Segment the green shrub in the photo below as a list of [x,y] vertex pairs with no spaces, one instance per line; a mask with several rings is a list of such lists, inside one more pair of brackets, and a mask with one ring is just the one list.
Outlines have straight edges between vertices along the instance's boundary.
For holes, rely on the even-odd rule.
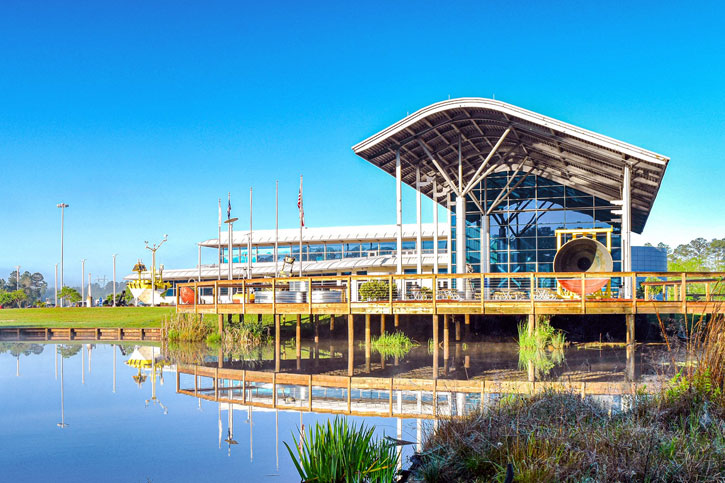
[[[360,285],[359,292],[362,301],[370,301],[389,300],[390,290],[388,280],[370,280]],[[393,297],[396,297],[397,293],[397,288],[394,284],[393,289]]]
[[359,428],[345,419],[337,417],[333,421],[329,421],[325,424],[316,423],[313,431],[299,442],[293,437],[295,452],[286,442],[285,445],[302,480],[320,482],[394,482],[398,459],[396,447],[385,440],[373,441],[373,428],[367,428],[363,423]]

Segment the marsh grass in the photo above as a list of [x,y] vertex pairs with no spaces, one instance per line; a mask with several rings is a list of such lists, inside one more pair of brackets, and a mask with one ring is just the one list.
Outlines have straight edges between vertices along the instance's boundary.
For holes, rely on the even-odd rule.
[[503,481],[507,464],[512,463],[516,481],[711,481],[725,479],[725,423],[722,410],[694,397],[694,392],[687,390],[674,394],[667,400],[660,397],[636,397],[633,410],[610,415],[607,410],[595,403],[570,393],[544,393],[532,396],[510,398],[483,413],[475,413],[464,418],[445,421],[425,443],[418,475],[424,481]]
[[368,428],[362,423],[359,427],[343,418],[337,417],[322,424],[316,423],[314,428],[307,437],[302,437],[300,442],[293,436],[293,449],[285,442],[286,447],[295,466],[303,482],[393,482],[395,477],[398,458],[395,445],[383,440],[373,440],[373,428]]
[[[504,397],[494,406],[458,419],[445,420],[426,440],[416,475],[424,481],[503,481],[508,463],[513,466],[516,481],[725,481],[725,320],[716,306],[712,313],[694,316],[687,320],[685,346],[686,362],[681,364],[676,361],[676,341],[669,341],[665,325],[660,318],[660,325],[672,358],[671,368],[680,368],[656,395],[631,394],[631,409],[613,414],[595,402],[571,393],[546,392],[533,395]],[[525,349],[524,353],[537,352],[535,343],[533,349]]]
[[209,321],[205,320],[203,315],[199,314],[175,313],[170,316],[165,318],[162,324],[163,330],[167,334],[167,339],[171,342],[196,342],[205,341],[209,335],[214,332],[214,325]]
[[406,355],[413,347],[419,345],[401,331],[397,331],[392,333],[385,333],[378,337],[373,337],[371,341],[371,347],[385,357],[389,357],[393,356],[402,357]]
[[539,377],[548,375],[552,369],[564,362],[564,354],[563,350],[566,345],[565,333],[552,327],[548,317],[540,316],[533,333],[529,334],[527,324],[521,323],[517,326],[518,334],[519,356],[518,367],[522,370],[528,370],[532,365],[535,375]]

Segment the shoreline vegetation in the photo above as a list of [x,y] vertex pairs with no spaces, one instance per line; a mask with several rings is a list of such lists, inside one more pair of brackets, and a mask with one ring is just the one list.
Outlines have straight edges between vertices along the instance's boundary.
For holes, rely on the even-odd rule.
[[4,309],[0,310],[0,327],[74,328],[91,327],[149,328],[156,328],[161,327],[163,319],[172,315],[176,309],[172,307],[72,307],[61,308],[38,308]]
[[[572,393],[550,392],[524,396],[504,396],[487,409],[476,411],[462,418],[444,420],[436,430],[427,435],[423,450],[413,458],[414,482],[502,481],[725,481],[725,348],[721,342],[725,328],[725,318],[720,314],[706,314],[692,317],[686,324],[686,353],[688,362],[666,380],[661,391],[655,395],[635,394],[628,396],[627,408],[613,414],[596,402]],[[671,367],[676,367],[674,351],[663,329],[663,337],[673,359]]]

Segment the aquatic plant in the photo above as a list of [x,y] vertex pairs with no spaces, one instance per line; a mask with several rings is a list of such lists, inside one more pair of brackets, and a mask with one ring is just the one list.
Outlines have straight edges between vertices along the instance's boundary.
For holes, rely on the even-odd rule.
[[286,447],[302,481],[331,482],[394,482],[398,457],[395,445],[385,440],[373,440],[373,429],[362,424],[358,427],[344,418],[337,417],[332,421],[328,420],[325,424],[317,423],[308,436],[302,435],[300,442],[292,435],[294,450],[285,442]]
[[540,316],[534,329],[530,334],[526,323],[521,323],[517,326],[518,332],[518,342],[520,350],[531,350],[536,349],[543,350],[551,347],[558,350],[562,350],[566,343],[566,338],[564,332],[551,326],[549,317],[545,316]]
[[392,333],[386,333],[378,337],[373,337],[371,341],[371,347],[383,356],[388,357],[394,356],[401,357],[405,356],[412,348],[419,345],[401,331],[397,331]]
[[169,341],[175,341],[194,342],[203,341],[214,331],[214,327],[212,323],[204,319],[203,315],[199,314],[176,313],[168,317],[164,318],[162,325],[164,334],[165,332]]

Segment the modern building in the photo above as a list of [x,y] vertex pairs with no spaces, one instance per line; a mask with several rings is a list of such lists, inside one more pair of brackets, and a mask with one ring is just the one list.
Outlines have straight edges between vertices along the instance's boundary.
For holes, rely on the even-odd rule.
[[[306,276],[389,274],[395,273],[399,258],[396,249],[397,225],[375,225],[370,226],[322,227],[304,227],[302,233],[302,273]],[[251,255],[249,260],[249,231],[234,231],[232,238],[232,279],[248,278],[250,272],[253,277],[271,277],[276,274],[299,275],[300,229],[252,230]],[[433,224],[420,224],[420,254],[418,250],[418,225],[402,225],[402,252],[400,258],[404,273],[433,273],[434,269],[441,273],[449,273],[451,260],[447,249],[449,232],[448,224],[440,224],[436,235]],[[220,258],[220,264],[200,264],[192,268],[163,270],[163,280],[178,282],[224,279],[229,279],[229,242],[227,234],[222,233],[221,244],[219,237],[199,242],[199,261],[202,249],[213,250]],[[293,257],[295,262],[291,265],[284,263],[287,257]],[[277,242],[277,264],[274,260],[275,238]],[[126,279],[136,279],[138,274],[127,275]],[[437,241],[438,251],[433,247]]]
[[[291,272],[297,273],[301,257],[303,275],[333,275],[387,273],[439,273],[492,272],[505,273],[554,272],[553,262],[559,247],[574,236],[588,236],[603,242],[612,257],[614,272],[647,268],[635,264],[630,233],[642,233],[670,158],[494,99],[464,98],[440,102],[421,109],[352,147],[354,153],[394,177],[397,225],[305,228],[300,258],[299,229],[279,229],[277,264],[274,260],[275,230],[253,231],[249,260],[249,232],[233,232],[231,278],[264,277],[291,270],[282,266],[285,256],[296,258]],[[228,242],[225,235],[199,243],[199,251],[204,247],[219,251],[221,265],[200,265],[193,269],[165,270],[164,279],[177,281],[229,279]],[[402,182],[414,188],[417,196],[416,224],[402,224]],[[433,209],[434,223],[422,224],[421,196],[447,209],[448,219],[439,224],[438,209]],[[629,279],[611,283],[623,286],[627,297]]]
[[421,109],[354,146],[354,153],[395,177],[398,223],[402,218],[401,184],[405,183],[453,212],[451,228],[453,266],[456,273],[464,273],[467,263],[477,272],[551,272],[557,249],[556,231],[577,229],[609,234],[614,271],[632,271],[630,233],[642,233],[670,158],[643,149],[500,101],[477,98],[461,98],[437,103]]

